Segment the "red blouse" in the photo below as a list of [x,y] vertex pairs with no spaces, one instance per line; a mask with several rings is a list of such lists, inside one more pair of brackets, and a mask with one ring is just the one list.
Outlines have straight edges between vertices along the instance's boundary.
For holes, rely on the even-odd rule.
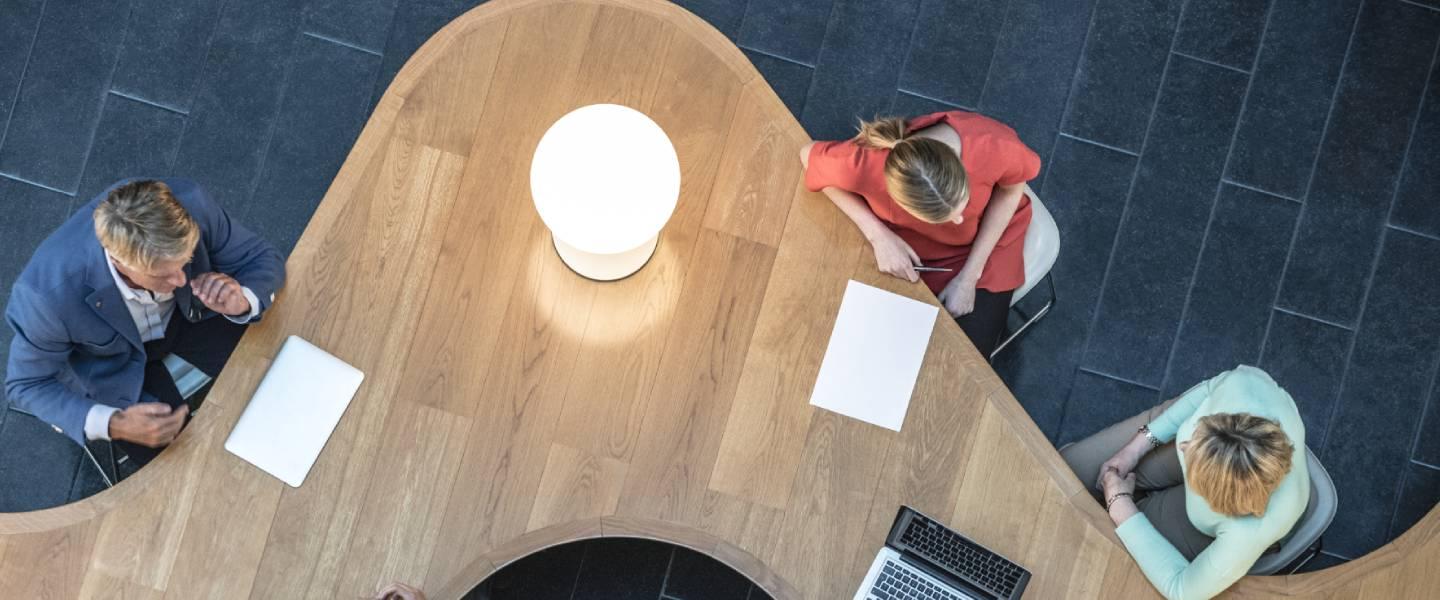
[[[887,192],[883,170],[889,150],[861,147],[851,140],[816,143],[811,149],[805,179],[808,190],[819,191],[826,187],[835,187],[861,195],[872,212],[913,248],[925,266],[952,268],[951,272],[923,272],[919,275],[936,295],[964,266],[995,186],[1023,183],[1037,177],[1041,164],[1038,155],[1026,146],[1011,128],[993,119],[972,112],[950,111],[920,116],[908,121],[907,130],[914,131],[943,122],[956,131],[961,141],[961,161],[966,171],[970,188],[969,202],[962,212],[963,223],[930,224],[913,217],[894,201]],[[977,287],[994,292],[1016,290],[1024,282],[1023,240],[1032,214],[1028,198],[1022,196],[1020,204],[985,265]]]

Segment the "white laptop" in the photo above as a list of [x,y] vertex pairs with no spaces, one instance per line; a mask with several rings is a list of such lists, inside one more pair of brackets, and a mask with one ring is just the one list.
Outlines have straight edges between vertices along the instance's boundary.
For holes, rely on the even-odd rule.
[[290,336],[285,342],[225,444],[225,449],[293,487],[301,485],[365,377],[361,371],[297,336]]

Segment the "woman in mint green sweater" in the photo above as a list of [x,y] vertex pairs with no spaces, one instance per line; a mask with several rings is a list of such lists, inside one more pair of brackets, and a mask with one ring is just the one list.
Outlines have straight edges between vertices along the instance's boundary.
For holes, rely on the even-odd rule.
[[1241,366],[1199,384],[1178,397],[1061,450],[1063,456],[1082,481],[1093,482],[1116,527],[1116,532],[1156,590],[1170,600],[1212,598],[1246,574],[1258,558],[1291,531],[1308,504],[1310,483],[1306,465],[1303,424],[1293,399],[1259,368]]

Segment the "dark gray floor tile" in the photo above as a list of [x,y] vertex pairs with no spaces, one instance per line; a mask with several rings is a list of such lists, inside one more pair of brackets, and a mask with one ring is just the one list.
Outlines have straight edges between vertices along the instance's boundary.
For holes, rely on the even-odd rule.
[[876,2],[864,0],[836,0],[834,24],[827,35],[819,58],[801,122],[813,138],[825,140],[846,138],[854,135],[856,120],[873,118],[890,107],[899,71],[904,60],[905,48],[892,40],[895,31],[907,31],[913,24],[919,0],[898,0],[891,2]]
[[1393,501],[1430,388],[1440,340],[1435,328],[1440,319],[1440,279],[1433,275],[1440,271],[1440,241],[1392,231],[1387,237],[1352,353],[1351,362],[1322,458],[1335,479],[1345,483],[1339,487],[1339,512],[1327,538],[1327,546],[1346,556],[1360,556],[1384,544],[1394,505]]
[[813,75],[813,68],[746,49],[745,54],[785,104],[792,114],[798,120],[803,111]]
[[209,44],[219,19],[222,0],[136,0],[127,26],[128,32],[117,62],[112,89],[185,112],[190,109],[196,84],[202,72]]
[[590,540],[575,588],[574,600],[652,600],[659,597],[673,549],[670,545],[648,540],[610,537]]
[[[818,60],[835,4],[844,0],[750,0],[739,31],[738,45],[772,54],[810,65],[816,65]],[[902,34],[897,33],[891,40],[894,46],[904,47],[892,41]],[[902,35],[908,37],[910,31],[907,27]]]
[[745,15],[749,0],[673,0],[674,2],[700,17],[733,41],[738,37],[742,20]]
[[[0,220],[0,286],[7,298],[10,288],[40,243],[69,216],[70,196],[6,178],[0,177],[0,206],[6,216]],[[3,327],[7,335],[10,328]]]
[[[1045,186],[1036,194],[1055,219],[1060,232],[1061,250],[1051,274],[1055,284],[1057,300],[1052,311],[997,358],[996,369],[1042,431],[1053,440],[1058,436],[1061,418],[1093,318],[1093,314],[1137,158],[1104,148],[1064,137],[1057,144]],[[1032,293],[1041,298],[1049,292],[1043,286]]]
[[1398,503],[1390,531],[1390,538],[1398,537],[1414,525],[1440,502],[1440,471],[1429,467],[1410,463],[1398,499]]
[[1289,250],[1289,239],[1300,205],[1291,201],[1241,188],[1225,185],[1221,191],[1192,285],[1188,306],[1181,324],[1163,389],[1168,397],[1177,395],[1196,383],[1239,364],[1257,364],[1278,283]]
[[169,174],[184,126],[184,116],[179,114],[116,95],[110,95],[103,110],[95,139],[77,195],[79,199],[91,198],[119,179],[138,176],[163,176]]
[[932,113],[959,110],[970,110],[963,107],[945,103],[931,98],[922,97],[903,91],[897,91],[890,107],[885,113],[908,118]]
[[455,18],[479,4],[482,0],[398,0],[391,23],[389,34],[382,53],[384,57],[369,105],[372,109],[402,66],[418,48],[436,32]]
[[[7,217],[0,220],[0,291],[7,299],[12,285],[40,243],[69,216],[68,209],[72,199],[67,195],[0,177],[0,205]],[[4,374],[13,333],[8,325],[0,325],[0,379]],[[4,456],[8,448],[0,439],[0,456]],[[0,401],[0,407],[7,405]]]
[[1117,422],[1131,417],[1156,405],[1162,400],[1158,391],[1081,370],[1076,375],[1071,391],[1064,420],[1057,441],[1057,446],[1081,440]]
[[1247,81],[1244,74],[1176,56],[1159,99],[1154,120],[1117,241],[1110,274],[1100,302],[1099,314],[1084,364],[1096,370],[1157,387],[1161,384],[1200,246]]
[[549,548],[521,559],[501,569],[474,590],[465,596],[466,600],[570,600],[575,592],[576,580],[589,542],[575,542]]
[[1181,20],[1175,44],[1176,51],[1203,59],[1248,71],[1252,68],[1261,40],[1267,9],[1272,0],[1191,0],[1187,6]]
[[899,85],[900,89],[961,106],[976,107],[979,102],[1005,18],[1007,3],[985,0],[922,0]]
[[1390,223],[1434,236],[1440,236],[1440,62],[1432,68],[1427,94],[1422,106],[1410,144],[1407,161],[1401,174],[1394,207],[1390,217]]
[[712,558],[691,550],[677,547],[671,563],[663,594],[682,600],[732,600],[745,598],[751,586],[750,581],[738,572]]
[[1352,331],[1280,311],[1275,311],[1263,354],[1259,363],[1291,396],[1299,409],[1305,426],[1307,446],[1318,453],[1323,451],[1330,422],[1353,336]]
[[54,507],[64,504],[69,497],[81,452],[78,445],[67,437],[54,431],[51,426],[29,415],[14,413],[7,416],[0,430],[0,447],[5,449],[0,455],[0,512],[20,512]]
[[1374,2],[1364,5],[1328,132],[1321,147],[1313,186],[1306,202],[1292,258],[1282,285],[1281,306],[1338,323],[1353,323],[1359,313],[1361,299],[1386,215],[1389,210],[1406,145],[1440,31],[1440,13],[1400,2]]
[[18,93],[40,22],[44,0],[15,0],[0,3],[0,40],[5,40],[0,46],[0,145],[4,144],[5,130],[15,100]]
[[381,57],[307,36],[300,36],[274,128],[276,132],[266,152],[259,183],[243,214],[243,222],[288,254],[335,176],[362,128],[366,110],[366,97],[353,92],[371,88]]
[[769,595],[762,589],[757,586],[752,586],[749,594],[746,600],[773,600],[771,596]]
[[1417,443],[1412,458],[1430,465],[1440,466],[1440,372],[1437,372],[1431,388],[1425,419],[1421,424],[1417,437]]
[[272,130],[280,101],[286,66],[298,35],[299,6],[286,0],[259,0],[251,3],[227,5],[213,40],[173,171],[176,175],[191,178],[203,185],[214,199],[235,213],[246,203],[255,184]]
[[1297,199],[1304,195],[1310,177],[1346,49],[1355,21],[1359,0],[1272,0],[1275,4],[1235,143],[1227,174],[1232,180]]
[[1076,78],[1075,87],[1062,128],[1067,133],[1133,151],[1140,149],[1157,95],[1182,4],[1181,0],[1134,2],[1127,0],[1099,0]]
[[310,0],[303,12],[304,23],[302,30],[378,53],[383,52],[388,36],[390,24],[395,12],[397,0]]
[[[1093,0],[1011,0],[979,106],[980,111],[1006,123],[1016,130],[1023,141],[1046,160],[1051,155],[1084,43],[1093,7]],[[1041,175],[1030,185],[1038,190],[1049,170],[1042,168]]]
[[129,9],[129,0],[48,0],[24,79],[20,89],[0,155],[0,172],[69,192],[78,186],[85,157],[88,152],[124,29],[115,25],[124,22]]

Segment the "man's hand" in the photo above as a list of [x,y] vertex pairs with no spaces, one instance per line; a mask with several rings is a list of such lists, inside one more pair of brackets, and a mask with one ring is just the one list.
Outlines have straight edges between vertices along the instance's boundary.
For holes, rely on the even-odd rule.
[[135,404],[112,415],[109,424],[110,439],[127,441],[153,448],[167,445],[177,436],[184,424],[189,411],[188,406],[182,406],[178,409],[173,409],[167,404],[156,402],[145,402]]
[[198,275],[192,280],[190,285],[195,296],[208,308],[221,314],[236,317],[249,314],[252,308],[250,302],[242,291],[242,286],[233,278],[225,274],[211,272]]

